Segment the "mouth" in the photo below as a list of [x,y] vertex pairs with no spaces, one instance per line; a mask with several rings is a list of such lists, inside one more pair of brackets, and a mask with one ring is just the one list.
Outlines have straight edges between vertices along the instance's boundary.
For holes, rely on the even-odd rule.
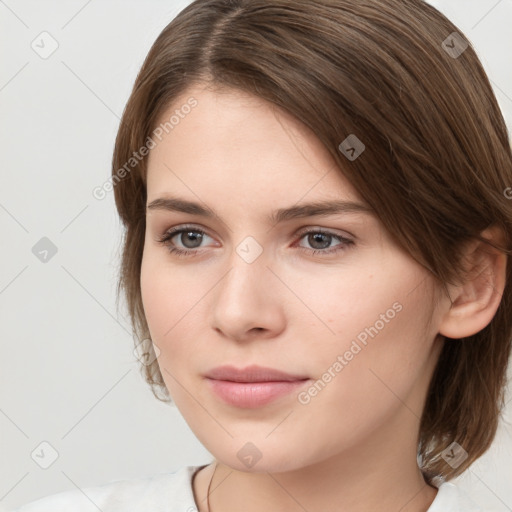
[[213,369],[208,372],[205,377],[216,380],[228,381],[241,383],[282,382],[288,382],[299,381],[309,379],[307,375],[300,375],[288,373],[277,369],[254,365],[239,369],[230,365],[225,365]]
[[225,403],[240,408],[253,408],[260,407],[292,393],[302,387],[312,379],[303,375],[296,375],[270,368],[253,365],[242,369],[238,369],[232,366],[225,366],[216,368],[209,372],[205,377],[211,391]]

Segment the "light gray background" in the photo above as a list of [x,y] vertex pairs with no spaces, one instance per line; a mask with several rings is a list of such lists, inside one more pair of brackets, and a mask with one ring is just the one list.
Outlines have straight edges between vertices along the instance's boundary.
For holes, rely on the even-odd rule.
[[[0,227],[1,231],[0,300],[1,355],[0,366],[0,508],[10,509],[37,498],[65,490],[103,484],[110,481],[175,471],[183,466],[208,463],[212,456],[197,440],[176,408],[156,401],[140,375],[125,309],[116,312],[115,293],[121,231],[111,192],[101,201],[92,197],[92,190],[109,179],[113,144],[120,117],[141,63],[158,34],[189,1],[140,1],[115,0],[46,1],[0,0],[0,47],[3,51],[0,69],[1,145]],[[473,43],[489,75],[509,128],[512,124],[512,0],[436,0],[431,2],[453,20]],[[504,421],[492,449],[456,481],[489,511],[512,511],[512,404],[509,400]],[[46,30],[60,45],[54,53],[44,60],[30,46]],[[45,264],[35,257],[31,249],[43,236],[49,238],[59,251]],[[43,469],[30,457],[33,452],[41,454],[41,442],[48,442],[60,455],[50,467]],[[47,462],[52,450],[43,447]],[[45,49],[50,48],[51,40],[45,38]]]

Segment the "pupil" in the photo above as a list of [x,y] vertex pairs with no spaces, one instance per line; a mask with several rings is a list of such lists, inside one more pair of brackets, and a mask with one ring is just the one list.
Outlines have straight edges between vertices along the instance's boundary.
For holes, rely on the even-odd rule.
[[[329,242],[325,243],[325,239],[329,239],[331,235],[327,235],[320,233],[317,233],[310,235],[310,242],[313,247],[318,248],[325,248],[329,246]],[[322,239],[324,239],[324,243],[321,247],[317,247],[314,245],[318,242],[321,242]],[[312,244],[311,242],[312,240],[313,242]]]
[[[199,246],[201,242],[202,236],[202,234],[193,232],[189,232],[185,233],[182,234],[192,239],[192,242],[194,242],[194,238],[197,243],[198,244],[190,246],[186,244],[188,243],[184,243],[185,247],[189,248],[193,248]],[[182,242],[183,244],[183,240],[182,238]]]

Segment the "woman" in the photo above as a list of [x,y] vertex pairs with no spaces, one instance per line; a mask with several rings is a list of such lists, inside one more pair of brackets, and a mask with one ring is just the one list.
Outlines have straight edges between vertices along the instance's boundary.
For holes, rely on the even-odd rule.
[[510,270],[512,157],[505,124],[486,75],[471,45],[454,25],[431,6],[419,0],[319,0],[194,0],[160,34],[141,68],[120,125],[113,158],[112,180],[118,212],[126,227],[119,290],[125,293],[137,343],[143,346],[143,372],[157,399],[173,402],[214,459],[208,466],[187,466],[175,473],[53,495],[21,508],[21,512],[48,510],[197,510],[201,512],[334,510],[345,511],[459,512],[479,509],[449,480],[462,473],[490,447],[495,435],[503,402],[512,331],[511,274]]

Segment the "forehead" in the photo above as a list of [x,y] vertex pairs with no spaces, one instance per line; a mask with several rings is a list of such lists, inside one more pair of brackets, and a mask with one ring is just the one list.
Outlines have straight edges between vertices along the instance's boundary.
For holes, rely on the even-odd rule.
[[[305,196],[312,200],[325,199],[360,199],[355,190],[342,174],[331,155],[311,130],[292,115],[263,99],[238,90],[207,88],[204,84],[191,87],[172,103],[160,117],[155,128],[162,127],[161,140],[154,139],[157,144],[150,152],[148,160],[148,199],[161,192],[178,190],[206,194],[215,192],[232,201],[239,198],[249,204],[257,199],[268,198],[272,201],[298,201]],[[194,104],[193,108],[185,107]]]

